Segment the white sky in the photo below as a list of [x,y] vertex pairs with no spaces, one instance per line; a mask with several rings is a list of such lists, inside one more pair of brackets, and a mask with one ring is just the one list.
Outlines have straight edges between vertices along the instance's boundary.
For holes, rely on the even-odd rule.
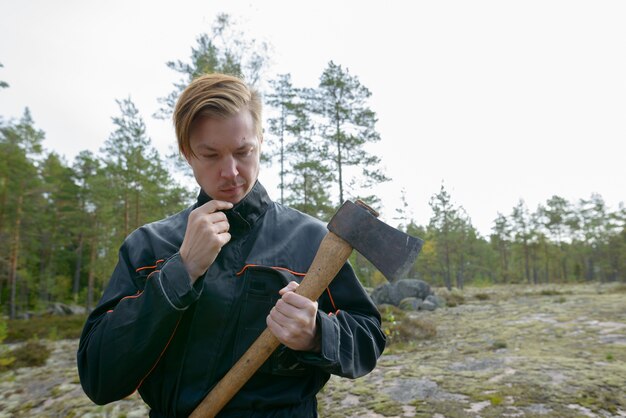
[[[289,72],[298,87],[315,87],[330,59],[348,69],[374,94],[369,105],[379,118],[377,128],[383,140],[372,149],[381,159],[392,181],[374,190],[384,202],[383,219],[391,220],[404,187],[414,217],[419,224],[427,224],[431,214],[428,202],[443,182],[456,203],[463,206],[480,232],[488,235],[498,211],[508,215],[521,197],[532,210],[556,193],[573,202],[599,192],[613,210],[626,199],[625,139],[626,133],[626,1],[406,1],[220,1],[98,1],[0,0],[0,78],[11,85],[0,92],[0,116],[18,118],[28,105],[38,127],[46,132],[45,149],[54,150],[71,160],[81,149],[97,151],[113,129],[111,117],[119,113],[115,100],[131,96],[148,125],[148,133],[158,150],[166,152],[175,139],[170,121],[155,121],[151,116],[158,108],[157,98],[168,94],[179,75],[165,66],[166,61],[179,59],[187,62],[198,35],[209,31],[218,12],[230,13],[250,37],[268,42],[273,46],[271,75]],[[278,198],[276,175],[266,169],[260,176],[273,198]]]

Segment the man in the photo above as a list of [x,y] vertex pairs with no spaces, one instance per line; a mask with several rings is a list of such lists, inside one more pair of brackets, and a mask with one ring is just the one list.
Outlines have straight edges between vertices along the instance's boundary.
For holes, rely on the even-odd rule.
[[180,150],[188,162],[201,189],[196,204],[168,218],[141,227],[129,235],[121,247],[118,262],[102,298],[86,322],[78,351],[78,367],[82,386],[94,403],[103,404],[124,398],[137,390],[151,409],[150,417],[181,417],[189,415],[211,389],[267,326],[282,344],[219,414],[220,417],[317,417],[315,395],[332,374],[353,378],[371,372],[386,343],[378,312],[347,263],[317,303],[295,293],[327,231],[323,222],[273,202],[257,179],[262,141],[260,96],[238,78],[216,73],[195,79],[180,96],[173,116]]

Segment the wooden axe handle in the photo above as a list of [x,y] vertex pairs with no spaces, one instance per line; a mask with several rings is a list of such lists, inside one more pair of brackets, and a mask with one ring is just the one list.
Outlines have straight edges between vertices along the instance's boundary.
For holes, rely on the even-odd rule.
[[[237,362],[219,382],[196,408],[189,418],[214,418],[217,414],[243,386],[269,357],[280,344],[277,338],[266,328],[263,332]],[[318,299],[345,263],[352,252],[352,248],[344,239],[329,231],[322,241],[315,257],[305,277],[295,292],[314,301]]]

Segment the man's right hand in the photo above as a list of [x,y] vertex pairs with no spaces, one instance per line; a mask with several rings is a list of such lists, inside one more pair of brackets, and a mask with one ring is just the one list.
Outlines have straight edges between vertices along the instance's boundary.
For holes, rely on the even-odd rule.
[[231,209],[234,205],[229,202],[212,200],[195,209],[190,213],[184,239],[180,249],[180,254],[184,265],[191,279],[192,285],[207,270],[214,261],[224,245],[230,241],[229,224],[226,216],[221,210]]

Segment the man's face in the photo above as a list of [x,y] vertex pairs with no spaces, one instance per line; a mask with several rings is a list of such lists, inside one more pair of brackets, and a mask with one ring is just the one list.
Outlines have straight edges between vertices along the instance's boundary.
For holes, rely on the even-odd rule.
[[254,127],[252,118],[248,110],[242,110],[236,115],[226,118],[203,118],[195,121],[192,125],[190,139],[190,146],[196,156],[190,156],[186,158],[192,169],[197,182],[206,193],[214,199],[226,201],[236,204],[251,190],[254,185],[259,173],[260,150],[262,139],[257,138]]

